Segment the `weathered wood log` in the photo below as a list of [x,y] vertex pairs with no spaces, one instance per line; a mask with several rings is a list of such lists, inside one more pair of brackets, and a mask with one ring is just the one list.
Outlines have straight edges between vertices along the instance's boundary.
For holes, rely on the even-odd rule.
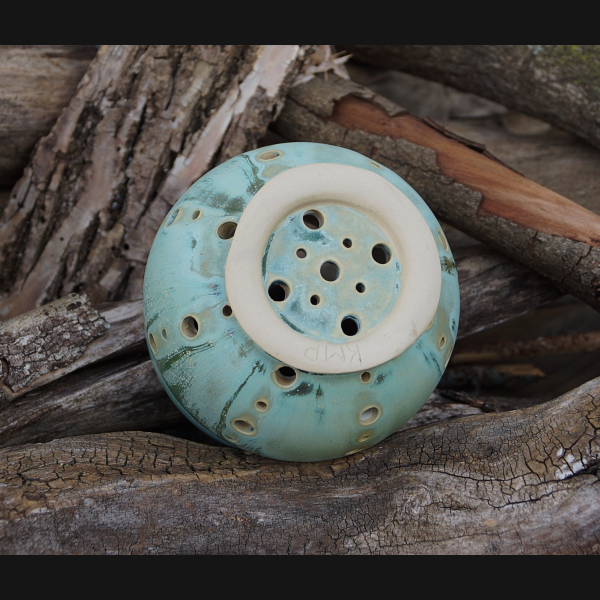
[[451,363],[452,365],[467,364],[480,364],[507,361],[518,359],[550,355],[600,351],[600,330],[576,334],[565,334],[547,337],[490,342],[471,343],[457,344]]
[[455,136],[432,123],[413,117],[401,108],[361,86],[330,76],[327,81],[319,78],[292,89],[285,107],[275,126],[275,131],[290,141],[319,141],[352,149],[371,157],[395,171],[416,189],[440,219],[525,264],[548,278],[564,290],[600,311],[600,217],[576,204],[520,175],[494,159],[480,146]]
[[0,319],[17,315],[72,292],[86,292],[94,302],[140,298],[146,259],[155,233],[171,206],[194,181],[216,164],[253,147],[264,134],[303,63],[308,47],[294,46],[102,46],[71,101],[48,136],[41,141],[22,180],[16,186],[4,213],[0,234]]
[[[146,347],[141,301],[113,304],[93,310],[85,296],[72,295],[44,307],[0,324],[0,447],[19,444],[49,441],[59,437],[135,429],[144,430],[181,423],[183,419],[168,398],[154,372]],[[478,247],[461,250],[456,256],[462,299],[460,337],[500,323],[560,296],[555,286],[526,268],[495,252]]]
[[2,117],[0,121],[0,187],[12,187],[21,176],[29,160],[32,150],[41,137],[47,135],[63,109],[69,102],[75,93],[77,86],[97,51],[98,46],[66,45],[1,45],[0,50],[0,105]]
[[600,149],[600,47],[592,45],[365,45],[338,47],[353,53],[357,60],[382,67],[395,69],[444,83],[464,91],[474,93],[540,119],[579,136]]
[[239,554],[567,554],[600,553],[600,380],[596,380],[548,404],[521,411],[469,417],[404,432],[360,455],[317,464],[295,464],[276,462],[232,450],[209,447],[159,435],[136,433],[105,434],[0,450],[0,552],[14,554],[164,554],[168,553]]

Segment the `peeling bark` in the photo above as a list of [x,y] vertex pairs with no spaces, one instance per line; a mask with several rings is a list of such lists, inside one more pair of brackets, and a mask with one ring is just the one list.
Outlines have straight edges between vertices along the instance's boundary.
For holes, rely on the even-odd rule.
[[48,136],[41,141],[22,180],[17,184],[5,209],[0,230],[0,318],[9,318],[72,292],[86,292],[93,302],[141,299],[144,267],[155,233],[169,210],[190,185],[216,164],[252,148],[278,113],[283,98],[302,65],[307,46],[102,46],[80,85],[79,90]]
[[282,463],[223,448],[212,448],[159,435],[136,433],[108,434],[0,450],[0,552],[14,554],[186,554],[590,554],[600,552],[600,478],[600,380],[596,380],[544,406],[508,413],[473,416],[400,433],[365,453],[343,459],[315,464]]
[[357,60],[382,67],[395,69],[444,83],[467,92],[474,93],[540,119],[572,133],[600,148],[600,51],[598,46],[591,45],[376,45],[338,46],[352,53]]
[[441,220],[516,259],[551,280],[562,289],[600,311],[600,217],[576,204],[513,171],[493,158],[479,145],[457,137],[431,122],[425,122],[361,86],[330,76],[327,81],[319,78],[293,89],[274,130],[290,141],[319,141],[352,149],[373,158],[395,171],[416,189]]
[[66,45],[1,45],[0,50],[0,106],[2,117],[0,121],[0,187],[13,186],[21,176],[33,149],[41,137],[48,134],[63,108],[67,106],[87,68],[97,51],[98,46]]
[[[86,297],[73,295],[0,325],[0,420],[0,447],[36,442],[77,435],[129,430],[148,430],[181,424],[183,419],[164,391],[152,367],[145,340],[141,301],[112,304],[93,311]],[[492,251],[476,248],[460,251],[456,256],[462,300],[459,337],[490,327],[560,296],[557,288],[520,265]],[[41,355],[49,357],[38,371],[34,366]],[[75,328],[78,337],[65,338],[65,332]],[[53,341],[52,350],[56,355],[48,355],[46,339]],[[54,314],[82,316],[57,319]],[[55,339],[61,340],[60,350],[55,348]],[[76,306],[76,312],[70,313],[67,308]],[[21,381],[17,388],[12,381]],[[27,378],[22,377],[27,367]]]

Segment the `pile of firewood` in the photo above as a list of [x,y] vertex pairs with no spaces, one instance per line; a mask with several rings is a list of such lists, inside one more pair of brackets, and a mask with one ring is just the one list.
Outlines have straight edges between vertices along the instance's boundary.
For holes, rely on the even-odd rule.
[[[391,168],[417,190],[440,220],[484,244],[455,252],[461,290],[461,338],[506,321],[569,293],[600,312],[600,217],[505,166],[480,145],[461,138],[347,79],[342,57],[324,46],[149,46],[0,46],[0,108],[0,140],[0,186],[12,184],[17,173],[25,172],[0,205],[0,553],[597,553],[600,549],[600,378],[550,402],[523,409],[505,402],[501,407],[464,393],[439,390],[405,430],[362,454],[318,464],[280,463],[216,445],[191,429],[166,395],[154,373],[145,341],[141,299],[145,263],[156,232],[169,210],[189,186],[216,165],[258,145],[267,134],[279,140],[320,142],[353,149]],[[600,46],[337,46],[356,60],[434,79],[537,117],[600,147]],[[562,339],[553,343],[600,346],[589,336],[582,340]],[[478,348],[497,358],[507,348]],[[512,354],[544,351],[521,345]],[[468,346],[454,361],[469,363]]]

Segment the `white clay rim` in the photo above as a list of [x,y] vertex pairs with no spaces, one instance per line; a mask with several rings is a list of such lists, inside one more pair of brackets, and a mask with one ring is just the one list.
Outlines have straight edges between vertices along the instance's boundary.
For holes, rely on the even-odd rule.
[[[259,347],[282,363],[306,372],[320,374],[341,374],[369,370],[391,361],[413,345],[434,319],[440,299],[442,277],[440,260],[435,240],[424,218],[412,202],[396,187],[379,175],[359,168],[327,163],[297,167],[277,175],[260,190],[246,208],[239,222],[226,265],[226,288],[229,302],[240,325]],[[262,281],[262,263],[266,246],[271,235],[289,215],[303,209],[314,209],[331,204],[346,206],[360,211],[375,222],[387,236],[395,255],[399,257],[402,267],[402,289],[392,312],[377,326],[362,332],[348,343],[334,344],[310,338],[293,330],[281,320],[270,304]]]

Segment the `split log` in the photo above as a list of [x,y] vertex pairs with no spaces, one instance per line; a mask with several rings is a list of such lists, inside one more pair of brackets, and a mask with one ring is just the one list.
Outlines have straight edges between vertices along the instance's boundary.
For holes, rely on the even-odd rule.
[[579,137],[600,148],[600,47],[592,45],[360,45],[338,47],[352,53],[357,60],[381,67],[395,69],[447,84],[461,90],[479,95],[552,124]]
[[[141,301],[108,305],[94,311],[85,296],[72,295],[0,325],[0,447],[37,442],[78,435],[129,430],[150,430],[160,427],[181,425],[183,419],[165,393],[155,373],[146,348]],[[557,288],[528,269],[495,252],[480,248],[467,248],[456,254],[462,300],[459,337],[496,325],[561,295]]]
[[75,438],[42,445],[31,445],[0,450],[0,552],[14,554],[411,554],[592,554],[600,551],[600,380],[596,380],[545,405],[508,413],[473,416],[400,433],[361,455],[315,464],[293,464],[272,461],[229,449],[209,447],[164,436],[139,433],[121,433]]
[[326,81],[319,78],[292,89],[285,107],[275,126],[275,131],[289,141],[319,141],[355,150],[378,161],[396,172],[417,190],[440,220],[501,251],[547,277],[562,289],[600,311],[600,217],[578,205],[509,169],[486,152],[484,147],[458,137],[431,122],[426,122],[409,114],[400,107],[356,84],[332,76]]
[[169,210],[192,183],[217,164],[254,147],[278,113],[288,89],[296,77],[309,47],[291,46],[101,46],[77,92],[48,136],[41,141],[22,180],[17,185],[5,210],[0,231],[0,318],[10,318],[72,292],[86,292],[93,302],[140,299],[146,258],[157,230]]
[[92,45],[1,45],[0,50],[0,103],[2,118],[0,122],[0,187],[12,187],[21,176],[33,149],[41,137],[48,134],[63,109],[75,94],[77,86],[99,47]]

